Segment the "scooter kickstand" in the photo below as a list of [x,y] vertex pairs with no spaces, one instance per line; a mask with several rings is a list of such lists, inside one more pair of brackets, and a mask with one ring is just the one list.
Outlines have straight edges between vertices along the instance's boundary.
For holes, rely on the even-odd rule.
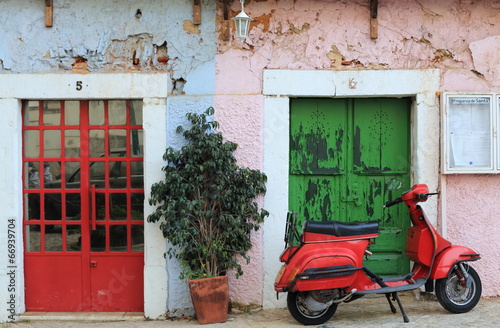
[[391,296],[390,293],[386,293],[385,295],[389,304],[390,308],[392,313],[396,313],[397,311],[393,304],[392,303],[390,296]]
[[409,320],[403,308],[402,304],[398,295],[397,296],[397,292],[393,292],[392,294],[393,300],[396,300],[400,309],[401,313],[402,313],[404,322],[407,323],[409,322]]

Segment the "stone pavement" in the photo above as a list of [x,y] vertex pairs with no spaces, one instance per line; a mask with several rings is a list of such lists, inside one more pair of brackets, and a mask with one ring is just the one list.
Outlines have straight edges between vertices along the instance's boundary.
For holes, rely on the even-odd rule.
[[[405,324],[399,312],[395,314],[391,313],[384,295],[370,295],[350,303],[340,304],[333,318],[328,322],[314,328],[373,327],[447,327],[500,327],[500,297],[492,298],[483,298],[473,310],[464,314],[452,314],[443,309],[435,299],[417,301],[413,293],[409,292],[400,296],[411,323]],[[132,317],[124,321],[103,321],[103,317],[97,320],[82,319],[78,320],[28,320],[24,319],[15,323],[6,323],[0,324],[0,328],[33,328],[40,327],[63,328],[89,328],[93,327],[102,328],[177,327],[232,328],[254,327],[273,328],[304,327],[293,319],[286,309],[276,309],[240,314],[230,314],[227,323],[199,325],[196,320],[187,318],[150,321],[143,320],[139,317]]]

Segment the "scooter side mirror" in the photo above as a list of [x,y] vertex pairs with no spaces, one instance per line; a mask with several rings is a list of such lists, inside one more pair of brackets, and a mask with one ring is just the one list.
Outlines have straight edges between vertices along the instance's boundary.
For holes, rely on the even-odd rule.
[[400,189],[402,186],[402,182],[400,180],[393,178],[391,178],[387,184],[387,190],[391,190],[389,191]]

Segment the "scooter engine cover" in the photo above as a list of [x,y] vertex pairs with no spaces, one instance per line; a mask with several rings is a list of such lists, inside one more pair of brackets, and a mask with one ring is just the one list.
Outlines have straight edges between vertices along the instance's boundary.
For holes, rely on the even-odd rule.
[[322,311],[326,309],[330,306],[331,306],[333,302],[332,300],[327,302],[319,302],[313,298],[310,294],[309,294],[305,297],[304,302],[306,306],[309,310],[317,312]]
[[340,289],[332,289],[328,290],[317,290],[308,292],[315,300],[322,303],[326,303],[332,301],[332,300],[340,298]]

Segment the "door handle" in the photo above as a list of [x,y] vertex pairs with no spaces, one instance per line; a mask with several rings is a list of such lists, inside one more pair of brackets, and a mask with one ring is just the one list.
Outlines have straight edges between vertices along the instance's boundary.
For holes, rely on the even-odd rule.
[[354,203],[355,206],[359,206],[363,204],[362,200],[356,195],[353,195],[355,196],[349,198],[345,197],[341,200],[342,202],[349,203]]
[[96,197],[96,185],[92,185],[91,188],[91,228],[94,232],[96,229],[96,221],[97,211],[96,204],[97,206]]
[[343,198],[343,201],[346,202],[350,202],[354,203],[355,206],[361,206],[363,203],[363,201],[358,193],[359,192],[359,188],[357,183],[355,183],[351,185],[349,189],[350,195]]

